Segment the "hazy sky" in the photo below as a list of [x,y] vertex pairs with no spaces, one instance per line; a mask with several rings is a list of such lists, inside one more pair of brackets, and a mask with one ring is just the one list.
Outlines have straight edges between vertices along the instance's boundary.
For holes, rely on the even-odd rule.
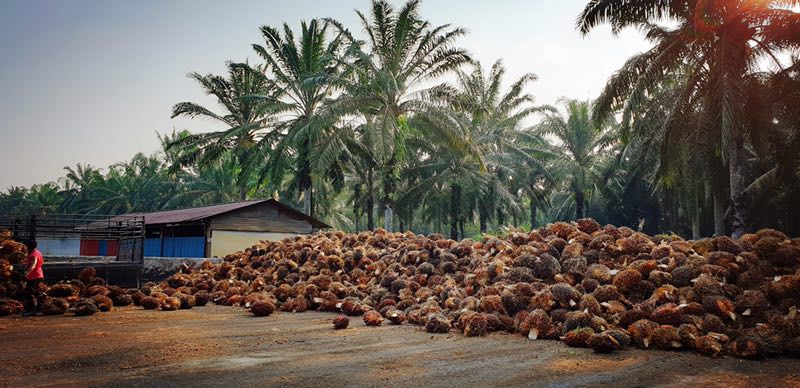
[[[367,10],[369,0],[308,1],[88,0],[0,0],[0,191],[12,186],[48,182],[64,175],[63,167],[81,163],[101,167],[131,158],[136,152],[152,153],[159,149],[156,134],[184,128],[196,132],[217,128],[205,120],[170,119],[171,106],[180,101],[194,101],[216,108],[213,100],[203,95],[195,83],[186,77],[188,72],[223,73],[225,60],[259,62],[249,45],[261,42],[258,28],[265,24],[277,26],[286,21],[296,28],[301,20],[332,16],[360,34],[353,9]],[[540,79],[530,89],[540,103],[553,103],[561,96],[584,99],[596,97],[609,77],[630,56],[649,47],[635,30],[612,38],[608,28],[599,28],[584,39],[574,30],[574,20],[587,0],[426,0],[422,7],[423,15],[435,24],[447,23],[468,28],[469,34],[460,43],[487,67],[502,57],[507,68],[507,83],[526,72],[536,73]]]

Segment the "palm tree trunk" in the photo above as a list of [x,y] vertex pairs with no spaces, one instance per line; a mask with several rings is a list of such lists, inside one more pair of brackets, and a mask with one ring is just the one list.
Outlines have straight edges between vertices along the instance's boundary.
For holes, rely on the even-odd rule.
[[713,196],[714,218],[714,232],[715,236],[725,236],[725,205],[723,201],[724,200],[722,195],[716,192]]
[[575,198],[576,210],[576,219],[580,219],[584,218],[584,202],[585,204],[584,196],[583,192],[580,190],[576,190],[574,194]]
[[239,188],[239,200],[243,201],[246,200],[247,196],[247,189],[246,185],[244,185]]
[[358,204],[361,197],[361,189],[360,185],[355,185],[353,192],[353,205],[354,227],[354,232],[358,234],[359,225],[360,211]]
[[450,219],[450,238],[453,240],[458,240],[459,213],[460,197],[460,186],[457,184],[452,184],[451,187]]
[[730,186],[730,204],[732,212],[732,237],[737,238],[741,236],[746,232],[747,224],[745,189],[745,169],[744,140],[741,135],[736,135],[731,141],[729,145],[729,160]]
[[536,229],[536,225],[537,207],[535,201],[534,195],[533,194],[529,194],[530,204],[530,224],[531,230],[532,230]]
[[307,137],[302,143],[298,157],[298,186],[304,197],[304,212],[308,215],[314,217],[313,186],[309,156],[310,141]]
[[371,231],[375,229],[374,220],[374,191],[373,176],[373,172],[372,168],[369,168],[367,176],[367,180],[366,207],[365,211],[367,215],[367,229]]
[[480,233],[486,233],[489,215],[484,201],[481,201],[479,205],[479,223]]
[[387,203],[385,207],[384,214],[384,228],[387,232],[391,232],[393,228],[393,218],[394,212],[390,204]]
[[312,205],[312,194],[310,189],[307,189],[303,191],[304,213],[310,216],[312,216],[312,211],[311,213]]
[[796,236],[800,234],[800,188],[794,184],[790,184],[789,192],[794,194],[789,196],[789,201],[786,214],[786,233],[789,235]]
[[460,233],[459,240],[460,240],[465,238],[465,220],[462,216],[459,222],[459,227]]
[[391,232],[393,228],[394,202],[394,195],[396,187],[396,181],[394,171],[396,167],[396,163],[394,155],[386,164],[383,176],[384,191],[383,204],[385,209],[384,212],[384,229],[389,232]]
[[696,240],[700,239],[700,214],[699,207],[698,209],[694,209],[694,211],[692,215],[691,225],[692,231],[692,237],[695,241]]

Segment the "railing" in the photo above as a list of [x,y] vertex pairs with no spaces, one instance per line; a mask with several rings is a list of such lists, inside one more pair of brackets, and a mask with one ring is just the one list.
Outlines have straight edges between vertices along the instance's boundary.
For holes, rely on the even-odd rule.
[[117,216],[95,215],[63,214],[51,213],[49,214],[36,214],[0,215],[0,230],[7,229],[11,231],[14,238],[20,240],[28,239],[77,240],[112,240],[119,241],[117,261],[143,261],[145,220],[143,215],[123,215]]

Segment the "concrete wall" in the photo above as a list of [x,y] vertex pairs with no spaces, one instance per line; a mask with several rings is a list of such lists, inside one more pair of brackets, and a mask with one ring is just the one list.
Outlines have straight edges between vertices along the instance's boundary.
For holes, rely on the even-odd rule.
[[278,241],[284,238],[297,236],[296,234],[290,233],[251,232],[232,231],[222,230],[213,230],[210,240],[210,256],[221,258],[229,254],[239,251],[254,245],[263,240],[268,241]]
[[[176,273],[185,265],[189,267],[197,267],[206,259],[198,258],[149,257],[145,257],[143,264],[143,273],[142,277],[144,282],[151,281],[160,281]],[[222,261],[219,259],[211,259],[212,262],[217,263]]]
[[[141,279],[142,283],[150,281],[160,281],[176,273],[185,265],[189,267],[198,267],[206,259],[198,258],[149,257],[143,259]],[[56,277],[48,275],[50,268],[71,264],[72,266],[81,265],[69,279],[73,278],[77,275],[77,271],[88,266],[94,266],[98,271],[98,276],[104,277],[103,269],[106,263],[114,263],[114,257],[90,256],[45,256],[44,270],[47,280],[56,280]],[[222,259],[209,259],[215,263],[220,263]]]
[[45,239],[37,239],[38,248],[44,256],[70,256],[74,255],[76,256],[80,254],[80,240],[74,239],[61,239],[57,240]]

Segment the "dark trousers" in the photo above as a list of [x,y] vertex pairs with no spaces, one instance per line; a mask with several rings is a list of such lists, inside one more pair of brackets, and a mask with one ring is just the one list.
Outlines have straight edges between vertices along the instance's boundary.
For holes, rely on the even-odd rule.
[[37,307],[41,303],[44,298],[44,294],[40,291],[39,287],[43,280],[44,279],[37,279],[33,280],[27,280],[24,295],[25,307],[27,311],[35,311]]

